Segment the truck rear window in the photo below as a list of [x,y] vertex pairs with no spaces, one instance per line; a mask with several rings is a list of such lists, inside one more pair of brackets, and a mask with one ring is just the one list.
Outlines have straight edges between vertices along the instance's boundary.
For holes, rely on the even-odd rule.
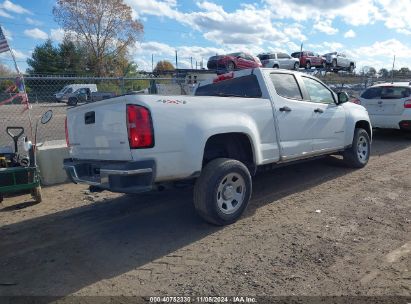
[[206,85],[198,87],[195,93],[195,96],[221,96],[219,97],[229,96],[249,98],[261,98],[262,94],[256,75],[248,75],[246,76],[240,77],[221,81],[216,83]]

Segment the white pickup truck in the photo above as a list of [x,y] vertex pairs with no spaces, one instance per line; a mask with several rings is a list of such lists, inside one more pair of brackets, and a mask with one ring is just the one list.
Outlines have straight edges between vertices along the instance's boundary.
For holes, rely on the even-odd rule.
[[239,218],[248,204],[252,190],[252,176],[256,174],[258,168],[276,165],[329,154],[342,154],[348,165],[358,168],[366,166],[370,154],[372,130],[368,114],[364,107],[349,102],[347,93],[336,94],[315,77],[287,70],[258,68],[228,73],[199,84],[193,96],[128,95],[71,108],[67,111],[66,132],[71,158],[64,161],[64,167],[73,182],[90,184],[93,190],[107,190],[124,193],[135,193],[151,190],[181,180],[194,180],[194,204],[197,211],[206,221],[218,225],[230,224]]

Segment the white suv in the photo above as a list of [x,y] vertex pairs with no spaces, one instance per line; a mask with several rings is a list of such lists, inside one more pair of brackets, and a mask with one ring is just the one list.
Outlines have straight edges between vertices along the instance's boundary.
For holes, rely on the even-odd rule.
[[392,83],[386,83],[375,85],[366,89],[361,95],[359,99],[352,100],[356,103],[360,104],[367,109],[373,127],[378,128],[385,128],[406,130],[411,132],[411,82],[396,82]]
[[275,52],[273,53],[266,53],[260,54],[257,56],[260,60],[263,66],[264,67],[269,68],[273,68],[290,69],[298,70],[300,66],[300,63],[298,58],[294,58],[287,54],[285,53]]

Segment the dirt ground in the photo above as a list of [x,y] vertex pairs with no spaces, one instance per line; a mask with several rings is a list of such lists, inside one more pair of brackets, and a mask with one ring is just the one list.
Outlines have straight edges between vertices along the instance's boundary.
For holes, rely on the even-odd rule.
[[360,170],[347,169],[338,158],[323,159],[285,167],[259,175],[255,178],[253,196],[245,215],[235,224],[225,227],[214,227],[203,222],[195,213],[192,202],[192,188],[130,196],[110,193],[87,194],[85,186],[66,184],[43,189],[44,202],[35,206],[27,195],[5,199],[0,208],[0,295],[145,295],[251,295],[396,295],[411,296],[411,138],[399,132],[387,131],[375,133],[372,157],[367,167]]

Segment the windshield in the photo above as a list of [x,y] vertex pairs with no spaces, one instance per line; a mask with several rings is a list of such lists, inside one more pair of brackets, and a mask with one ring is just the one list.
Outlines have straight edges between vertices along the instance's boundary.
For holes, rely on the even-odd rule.
[[235,53],[231,53],[227,54],[229,56],[238,57],[239,56],[243,56],[243,53],[239,52]]
[[266,60],[270,59],[270,55],[266,54],[262,55],[258,55],[258,58],[261,60]]

